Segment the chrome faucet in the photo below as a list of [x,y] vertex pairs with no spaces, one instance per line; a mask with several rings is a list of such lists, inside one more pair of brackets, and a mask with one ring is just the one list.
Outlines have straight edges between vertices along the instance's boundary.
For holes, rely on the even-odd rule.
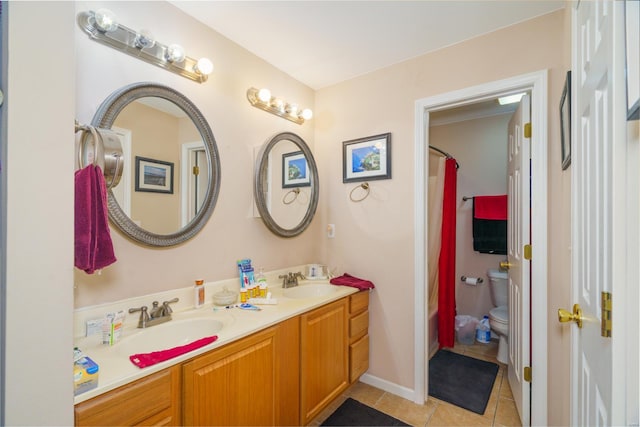
[[168,301],[164,301],[161,306],[158,301],[153,301],[151,311],[149,314],[147,305],[139,308],[130,308],[128,313],[141,312],[138,324],[138,328],[144,328],[149,327],[169,321],[172,319],[171,313],[173,312],[169,304],[171,304],[179,301],[178,297]]
[[300,272],[295,273],[291,272],[287,274],[283,275],[279,275],[278,277],[283,279],[282,286],[284,288],[288,288],[298,286],[298,278],[303,279],[303,281],[306,277]]

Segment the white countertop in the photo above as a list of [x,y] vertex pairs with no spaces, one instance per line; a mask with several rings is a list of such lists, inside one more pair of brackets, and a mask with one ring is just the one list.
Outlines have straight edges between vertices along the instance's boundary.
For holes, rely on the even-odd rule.
[[[230,343],[258,331],[308,311],[357,292],[358,289],[345,286],[336,286],[337,290],[330,294],[313,298],[295,299],[284,297],[282,288],[278,285],[269,288],[273,298],[277,299],[277,305],[260,305],[261,311],[254,311],[232,308],[216,307],[211,302],[211,298],[207,298],[207,304],[199,308],[190,308],[179,311],[175,310],[171,321],[147,329],[161,328],[177,320],[195,318],[210,318],[220,320],[225,326],[216,334],[218,338],[214,343],[166,361],[141,369],[134,365],[129,359],[128,355],[119,350],[117,343],[112,346],[101,344],[101,334],[76,338],[74,345],[99,365],[99,380],[97,388],[75,396],[74,403],[79,403],[143,377]],[[130,334],[145,330],[135,328],[135,323],[129,319],[123,330],[122,343]],[[301,280],[300,286],[318,283],[329,283],[326,281],[311,281]]]

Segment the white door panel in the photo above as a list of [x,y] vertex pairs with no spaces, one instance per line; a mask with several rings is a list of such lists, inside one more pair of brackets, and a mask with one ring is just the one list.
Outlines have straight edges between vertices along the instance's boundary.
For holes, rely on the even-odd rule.
[[[624,389],[624,380],[616,380],[616,372],[623,369],[625,355],[613,351],[616,335],[605,337],[601,330],[603,311],[603,293],[610,293],[613,299],[623,297],[624,280],[619,280],[625,269],[619,268],[626,258],[627,236],[619,220],[625,218],[619,196],[624,193],[626,172],[614,165],[624,164],[624,156],[620,136],[625,123],[618,119],[617,108],[619,86],[622,82],[616,45],[621,30],[617,24],[622,16],[622,2],[599,0],[580,2],[574,11],[573,24],[572,121],[572,236],[572,303],[578,303],[582,311],[583,322],[581,328],[577,323],[572,325],[571,380],[571,424],[576,425],[617,425],[623,415],[613,409],[617,407],[614,386]],[[616,320],[621,327],[624,320],[621,310]],[[624,339],[621,333],[617,342]]]
[[531,243],[530,228],[530,163],[530,138],[525,136],[525,126],[530,123],[530,96],[524,95],[518,108],[509,122],[508,130],[508,261],[510,265],[508,277],[509,283],[509,348],[508,379],[523,426],[530,424],[530,404],[531,389],[530,384],[523,379],[524,368],[530,365],[530,330],[528,326],[530,317],[530,261],[524,258],[524,245]]

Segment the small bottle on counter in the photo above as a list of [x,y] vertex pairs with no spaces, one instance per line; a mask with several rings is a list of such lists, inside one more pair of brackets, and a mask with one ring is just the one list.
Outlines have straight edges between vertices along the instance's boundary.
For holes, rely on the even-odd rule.
[[195,280],[194,294],[195,298],[195,307],[197,308],[203,305],[205,301],[205,297],[204,280],[198,279],[199,280]]
[[257,276],[257,283],[259,291],[258,297],[262,298],[266,298],[267,292],[268,290],[267,281],[262,268],[261,267]]

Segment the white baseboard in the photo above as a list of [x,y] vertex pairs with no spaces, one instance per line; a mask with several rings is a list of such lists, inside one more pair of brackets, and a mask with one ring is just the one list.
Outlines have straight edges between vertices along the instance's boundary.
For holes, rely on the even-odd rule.
[[365,373],[360,377],[360,381],[364,383],[375,387],[408,400],[414,401],[415,394],[414,390],[396,384],[379,378],[369,374]]

